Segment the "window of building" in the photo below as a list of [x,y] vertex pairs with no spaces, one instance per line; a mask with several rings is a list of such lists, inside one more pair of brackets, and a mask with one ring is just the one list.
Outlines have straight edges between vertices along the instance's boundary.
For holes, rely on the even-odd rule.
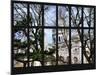
[[[69,70],[82,69],[95,68],[94,66],[95,64],[95,39],[96,41],[95,34],[95,6],[74,5],[64,4],[43,3],[33,2],[26,2],[16,1],[12,1],[12,20],[11,18],[12,24],[12,38],[11,36],[12,42],[12,74],[22,73],[27,72],[27,73],[34,72],[43,72],[54,71],[55,69],[54,67],[56,66],[60,69],[56,69],[57,71],[62,70],[64,70],[68,67],[66,70],[71,69]],[[77,65],[79,66],[83,66],[81,67],[77,67]],[[79,51],[80,52],[75,52],[75,51]],[[64,68],[62,69],[61,69],[63,66]],[[75,49],[78,48],[77,50]],[[76,43],[77,41],[77,45]]]

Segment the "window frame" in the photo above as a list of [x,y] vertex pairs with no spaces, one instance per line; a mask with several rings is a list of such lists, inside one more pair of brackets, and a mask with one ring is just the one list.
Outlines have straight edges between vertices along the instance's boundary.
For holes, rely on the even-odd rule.
[[[14,74],[18,74],[33,73],[37,73],[46,72],[50,72],[65,71],[80,70],[96,69],[96,6],[88,5],[84,5],[68,4],[53,3],[37,2],[21,1],[11,1],[11,73],[12,75]],[[56,46],[57,50],[56,48],[56,60],[57,62],[55,66],[46,66],[42,65],[44,66],[26,67],[27,68],[22,67],[18,68],[14,68],[13,62],[14,58],[13,45],[13,41],[14,43],[13,39],[14,35],[13,36],[14,28],[18,26],[14,26],[14,14],[13,16],[14,12],[13,9],[14,3],[23,3],[27,4],[27,15],[29,19],[29,5],[32,4],[39,4],[43,6],[42,9],[44,6],[45,5],[52,5],[50,6],[55,5],[56,7],[56,25],[55,27],[49,26],[43,26],[44,24],[44,11],[42,10],[43,11],[42,16],[42,26],[38,27],[40,26],[31,26],[33,27],[25,26],[21,26],[17,28],[28,28],[28,32],[29,34],[29,29],[32,28],[42,28],[43,32],[44,32],[44,29],[56,29],[56,44],[59,44],[57,43],[59,42],[58,35],[58,29],[69,29],[69,52],[70,50],[69,55],[69,62],[70,64],[68,65],[58,65],[58,45],[57,45]],[[77,29],[77,27],[71,27],[71,7],[80,7],[82,8],[82,12],[84,8],[94,8],[94,27],[83,27],[83,18],[82,19],[82,27],[79,27],[79,28],[82,32],[82,37],[83,35],[83,33],[85,29],[93,29],[94,31],[94,50],[95,48],[94,53],[94,60],[93,62],[95,63],[90,64],[92,63],[88,64],[83,64],[83,54],[82,55],[82,64],[71,64],[71,31],[73,29]],[[68,6],[69,10],[69,27],[59,27],[58,24],[58,6]],[[28,45],[28,49],[27,53],[29,54],[29,43]],[[82,45],[82,50],[83,48],[83,43]],[[83,37],[82,38],[82,43],[83,41]],[[82,18],[83,17],[83,13],[82,14]],[[44,58],[44,54],[43,57],[41,58]],[[29,36],[30,35],[26,36],[29,37]],[[28,24],[29,26],[29,21]],[[44,33],[42,34],[44,35]],[[82,52],[83,53],[83,49]],[[42,62],[44,62],[43,60]],[[29,38],[28,39],[29,41]],[[44,48],[44,45],[43,46]],[[29,56],[28,57],[29,59]]]

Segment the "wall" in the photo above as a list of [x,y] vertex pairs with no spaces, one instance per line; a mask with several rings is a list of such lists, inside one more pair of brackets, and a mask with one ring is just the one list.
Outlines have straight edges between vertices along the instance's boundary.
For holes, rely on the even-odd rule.
[[[9,66],[10,62],[10,47],[11,47],[10,43],[11,45],[10,40],[11,42],[10,37],[10,23],[11,25],[10,20],[10,15],[11,17],[10,12],[10,0],[0,0],[0,75],[10,75],[10,64]],[[96,74],[94,75],[99,75],[99,71],[100,67],[99,69],[100,63],[100,58],[99,60],[100,54],[99,55],[100,51],[99,44],[100,39],[98,38],[100,38],[99,31],[100,31],[99,26],[100,28],[99,21],[99,15],[100,17],[99,13],[100,13],[99,5],[100,7],[99,0],[45,0],[47,1],[43,0],[30,0],[31,1],[43,1],[47,2],[62,3],[77,4],[81,4],[92,5],[96,5],[97,7],[97,12],[96,10],[97,14],[97,35],[98,33],[97,37],[97,41],[98,39],[97,44],[97,69],[95,70],[79,71],[75,71],[63,72],[59,72],[45,73],[41,73],[41,74],[42,75],[51,75],[49,74],[56,75],[62,75],[60,74],[67,75],[65,74],[70,75],[81,75],[79,74],[83,75],[85,74],[88,75],[92,75]],[[31,74],[26,74],[29,75],[33,75]],[[40,74],[36,74],[36,75],[40,75]],[[25,0],[27,1],[29,1],[27,0]]]

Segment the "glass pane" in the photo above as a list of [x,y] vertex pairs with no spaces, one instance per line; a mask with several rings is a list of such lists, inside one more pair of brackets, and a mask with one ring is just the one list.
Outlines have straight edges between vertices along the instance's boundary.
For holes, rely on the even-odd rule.
[[27,5],[23,3],[14,3],[14,26],[27,26]]
[[47,26],[56,26],[56,6],[52,5],[53,6],[49,5],[45,5],[44,8],[44,25]]
[[72,64],[81,64],[81,49],[82,51],[81,47],[82,49],[81,44],[81,34],[82,36],[81,30],[76,29],[72,29],[74,30],[71,30],[71,60]]
[[13,45],[13,49],[14,51],[13,50],[14,54],[14,67],[27,67],[28,66],[27,63],[28,65],[27,60],[28,62],[27,55],[27,29],[21,28],[23,29],[14,29],[14,34],[13,32],[14,35],[13,40],[14,40]]
[[30,24],[28,25],[33,26],[42,26],[42,6],[38,4],[31,4],[30,7],[30,15],[29,19],[30,17],[29,21],[30,19]]
[[84,55],[83,53],[84,61],[82,61],[86,64],[93,63],[94,59],[94,30],[92,29],[84,29],[84,39],[83,43],[84,49]]
[[42,49],[43,45],[42,47],[43,43],[42,41],[43,39],[42,29],[41,28],[37,29],[38,28],[34,29],[36,28],[30,28],[29,32],[30,30],[29,35],[30,41],[29,39],[30,47],[29,51],[30,53],[30,67],[33,66],[42,66],[42,52],[43,54]]
[[59,54],[58,59],[58,65],[62,65],[69,64],[69,29],[58,29],[58,56]]
[[44,29],[44,65],[48,66],[52,65],[56,65],[56,29]]
[[94,27],[94,8],[84,8],[83,18],[84,20],[84,27]]
[[79,7],[71,7],[71,26],[74,27],[81,27],[82,23],[82,17],[81,19],[82,15],[81,12],[82,14],[82,10],[81,9],[83,8]]
[[66,6],[58,6],[58,26],[64,27],[68,27],[69,25],[69,8]]

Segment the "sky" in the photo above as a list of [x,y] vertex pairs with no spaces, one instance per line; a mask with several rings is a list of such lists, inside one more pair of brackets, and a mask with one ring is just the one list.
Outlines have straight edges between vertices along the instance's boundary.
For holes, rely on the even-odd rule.
[[[51,21],[56,21],[56,6],[48,6],[49,10],[48,8],[48,11],[44,11],[44,17],[45,21],[43,22],[45,22],[45,26],[54,26],[54,23]],[[43,6],[46,7],[47,7],[47,5]]]
[[52,31],[52,29],[44,29],[44,33],[45,37],[44,36],[45,41],[49,44],[53,44]]
[[[50,6],[47,5],[43,7],[47,7],[48,6],[49,7],[48,11],[44,11],[44,16],[45,20],[44,24],[45,22],[45,26],[54,26],[54,23],[51,21],[54,21],[55,23],[56,19],[56,6]],[[47,43],[49,44],[53,44],[53,40],[52,36],[53,32],[52,34],[52,29],[45,29],[44,31],[45,37],[44,37]]]

